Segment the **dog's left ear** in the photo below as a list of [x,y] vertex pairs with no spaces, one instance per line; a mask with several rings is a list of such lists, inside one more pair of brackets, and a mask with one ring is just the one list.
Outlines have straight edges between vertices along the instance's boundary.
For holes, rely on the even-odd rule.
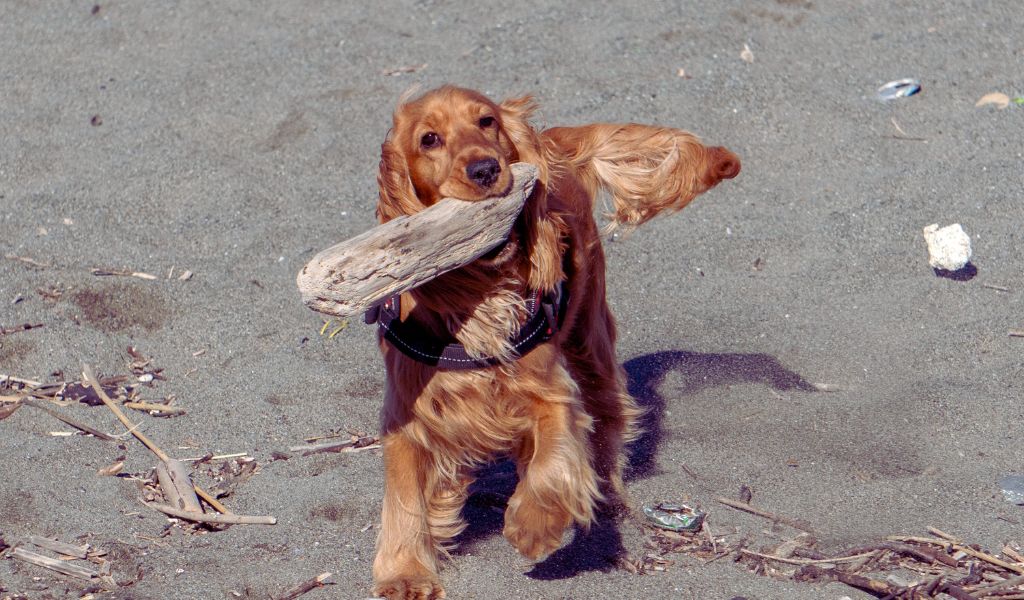
[[398,216],[412,214],[423,208],[416,195],[409,173],[408,165],[404,156],[389,137],[382,145],[378,176],[379,199],[376,211],[379,222],[384,223]]
[[548,195],[550,171],[555,165],[554,158],[545,148],[538,131],[530,125],[529,120],[538,107],[533,97],[529,95],[518,98],[508,99],[501,103],[502,128],[514,146],[517,161],[529,163],[538,167],[538,178],[532,195],[524,209],[528,216],[526,220],[527,245],[531,266],[528,284],[532,289],[551,291],[566,277],[563,268],[562,257],[566,249],[565,236],[566,226],[560,215],[550,209]]
[[[542,150],[540,136],[529,123],[529,119],[539,107],[531,94],[517,98],[507,99],[500,104],[502,130],[511,142],[517,155],[515,159],[522,162],[527,162],[537,165],[540,169],[544,168],[538,155]],[[541,173],[541,176],[546,178],[546,173]]]

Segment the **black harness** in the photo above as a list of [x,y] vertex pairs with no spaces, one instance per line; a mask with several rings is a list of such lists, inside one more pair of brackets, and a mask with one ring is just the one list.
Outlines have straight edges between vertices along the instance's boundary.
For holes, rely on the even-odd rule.
[[[380,334],[405,355],[417,361],[440,369],[455,370],[485,368],[500,364],[501,360],[495,357],[476,358],[469,355],[463,345],[449,340],[440,340],[412,321],[404,322],[400,321],[401,307],[401,295],[396,295],[366,312],[365,320],[369,325],[377,321]],[[568,302],[568,291],[562,282],[553,293],[534,292],[526,301],[528,316],[519,333],[511,342],[518,357],[522,357],[539,345],[551,339],[561,327]]]

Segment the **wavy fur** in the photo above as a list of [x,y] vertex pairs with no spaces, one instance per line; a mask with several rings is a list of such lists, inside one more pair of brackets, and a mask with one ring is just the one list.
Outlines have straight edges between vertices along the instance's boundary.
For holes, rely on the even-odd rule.
[[[504,454],[516,460],[520,481],[506,508],[504,535],[522,555],[536,560],[557,549],[569,525],[590,526],[600,504],[622,505],[626,499],[622,478],[624,444],[634,438],[640,410],[626,391],[625,376],[615,357],[616,326],[605,297],[605,268],[598,227],[592,215],[594,197],[602,189],[612,195],[614,222],[637,226],[665,210],[678,210],[698,194],[739,171],[739,159],[725,149],[704,147],[690,134],[669,128],[602,124],[538,131],[529,125],[537,104],[528,96],[496,104],[474,91],[445,86],[416,98],[404,98],[395,113],[394,126],[382,147],[377,214],[381,221],[416,212],[453,193],[469,201],[501,194],[507,185],[508,165],[522,160],[539,166],[539,179],[504,249],[442,276],[402,296],[403,320],[412,320],[432,334],[460,341],[472,355],[498,357],[496,367],[463,371],[438,370],[411,359],[380,339],[388,379],[381,417],[386,486],[374,573],[374,593],[389,598],[444,598],[437,562],[465,526],[460,516],[474,468]],[[556,337],[519,358],[509,343],[526,316],[524,299],[531,292],[552,290],[564,283],[571,299]],[[494,182],[474,182],[467,165],[480,160],[496,160],[502,172]]]

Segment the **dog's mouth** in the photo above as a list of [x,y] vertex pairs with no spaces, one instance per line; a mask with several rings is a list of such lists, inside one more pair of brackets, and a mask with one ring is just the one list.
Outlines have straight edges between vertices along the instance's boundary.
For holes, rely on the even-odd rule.
[[519,247],[520,231],[523,225],[523,218],[521,214],[514,223],[509,235],[506,240],[477,259],[477,262],[487,266],[499,266],[507,262],[514,257]]

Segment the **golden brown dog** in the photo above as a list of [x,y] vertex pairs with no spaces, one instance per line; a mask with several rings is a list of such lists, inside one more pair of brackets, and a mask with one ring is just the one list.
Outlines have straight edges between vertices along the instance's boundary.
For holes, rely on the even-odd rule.
[[[522,161],[539,167],[538,181],[507,243],[471,264],[440,277],[387,304],[394,316],[381,324],[381,347],[387,372],[382,431],[386,485],[374,572],[376,594],[390,598],[443,598],[437,561],[464,525],[460,515],[474,468],[501,455],[514,458],[520,479],[505,512],[504,536],[524,556],[537,560],[558,548],[569,525],[589,526],[599,503],[620,504],[625,496],[622,479],[623,445],[636,435],[635,422],[641,412],[626,391],[624,374],[615,357],[615,322],[605,298],[605,262],[598,227],[593,216],[595,197],[602,188],[612,196],[614,224],[640,225],[664,210],[679,210],[699,194],[740,172],[740,159],[722,147],[705,147],[691,134],[674,129],[637,125],[597,124],[537,131],[527,121],[536,106],[530,96],[496,103],[471,90],[445,86],[399,105],[380,163],[378,216],[382,222],[422,210],[445,196],[471,200],[503,195],[511,184],[509,164]],[[458,349],[443,359],[441,348]]]

